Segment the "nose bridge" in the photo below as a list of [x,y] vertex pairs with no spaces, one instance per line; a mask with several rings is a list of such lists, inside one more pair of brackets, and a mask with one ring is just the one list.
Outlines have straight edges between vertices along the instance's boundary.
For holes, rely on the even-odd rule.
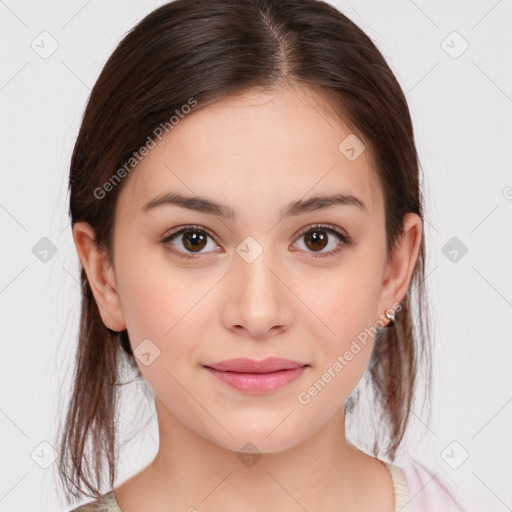
[[275,265],[274,251],[269,245],[270,237],[261,237],[259,241],[251,236],[249,236],[240,243],[236,249],[238,257],[235,264],[235,271],[239,277],[239,281],[242,287],[241,291],[248,296],[253,301],[267,303],[277,298],[278,292],[277,288],[276,277],[271,270]]

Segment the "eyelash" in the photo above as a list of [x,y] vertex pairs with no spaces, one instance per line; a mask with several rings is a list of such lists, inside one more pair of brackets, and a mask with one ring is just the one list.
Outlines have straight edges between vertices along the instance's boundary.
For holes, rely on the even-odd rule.
[[[335,249],[327,253],[312,253],[307,257],[318,258],[322,258],[334,256],[340,252],[345,247],[353,244],[352,238],[347,235],[345,235],[329,225],[323,224],[316,224],[305,229],[298,235],[297,239],[299,239],[306,234],[317,230],[321,230],[333,234],[338,237],[341,241]],[[187,255],[171,248],[168,244],[173,239],[186,232],[199,232],[207,235],[214,240],[215,238],[211,232],[202,226],[194,225],[188,225],[182,227],[176,231],[171,232],[160,241],[169,252],[181,259],[196,259],[202,253],[196,253],[193,255]]]

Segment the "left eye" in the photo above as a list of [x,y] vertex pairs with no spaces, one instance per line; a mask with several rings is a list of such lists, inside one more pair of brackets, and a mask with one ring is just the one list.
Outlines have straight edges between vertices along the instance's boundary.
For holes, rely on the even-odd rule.
[[[310,228],[306,231],[302,232],[294,246],[300,246],[300,242],[306,240],[305,246],[306,253],[313,249],[313,253],[320,253],[318,254],[312,254],[313,257],[319,257],[330,256],[338,253],[342,249],[344,245],[350,245],[351,239],[347,236],[328,226],[317,225]],[[338,240],[331,241],[331,236],[328,235],[330,234],[334,235]],[[330,244],[332,248],[322,252],[321,251],[325,248]]]

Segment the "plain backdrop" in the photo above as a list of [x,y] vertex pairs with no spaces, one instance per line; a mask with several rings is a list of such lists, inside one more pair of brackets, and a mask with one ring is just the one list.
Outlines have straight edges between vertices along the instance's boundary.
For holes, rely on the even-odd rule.
[[[405,92],[410,107],[423,173],[422,184],[426,198],[427,277],[435,347],[433,412],[429,421],[414,413],[405,450],[452,484],[470,511],[500,512],[512,509],[512,389],[510,373],[512,358],[512,71],[512,4],[511,0],[467,1],[332,1],[373,39],[387,60]],[[67,511],[57,480],[54,456],[56,429],[70,390],[79,318],[79,262],[71,236],[67,187],[69,160],[87,98],[105,61],[126,32],[146,14],[164,2],[147,0],[129,1],[72,0],[56,2],[0,0],[0,117],[1,121],[0,202],[1,256],[0,273],[0,511]],[[121,422],[126,439],[118,483],[148,464],[155,454],[159,439],[152,405],[136,387],[127,392]],[[47,237],[55,250],[42,262],[37,244],[48,244]],[[138,414],[150,422],[142,434],[129,439],[130,433],[143,423]]]

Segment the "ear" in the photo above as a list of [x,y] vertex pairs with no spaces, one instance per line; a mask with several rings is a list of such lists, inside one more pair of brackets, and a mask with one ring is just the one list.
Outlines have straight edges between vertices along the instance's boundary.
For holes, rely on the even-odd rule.
[[102,320],[106,327],[116,331],[123,331],[126,327],[117,288],[114,270],[108,259],[105,249],[99,249],[95,242],[95,233],[93,228],[87,222],[76,222],[73,226],[72,231],[74,242],[81,262],[87,275],[88,281],[97,304]]
[[385,266],[382,278],[381,293],[379,299],[377,315],[382,314],[386,311],[397,309],[392,306],[402,301],[409,287],[413,272],[419,253],[423,231],[423,226],[421,218],[417,214],[409,212],[404,217],[403,221],[404,233],[396,242],[395,246]]

